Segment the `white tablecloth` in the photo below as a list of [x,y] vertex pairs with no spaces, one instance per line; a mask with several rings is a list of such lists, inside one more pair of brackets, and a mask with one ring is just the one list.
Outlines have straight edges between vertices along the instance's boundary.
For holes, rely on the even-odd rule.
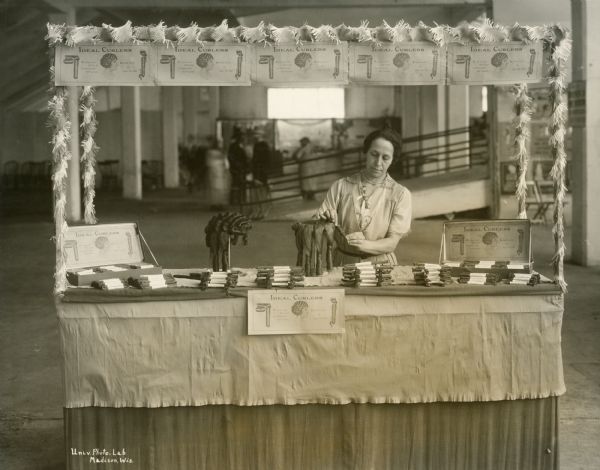
[[247,405],[286,404],[407,403],[445,401],[480,401],[542,398],[561,395],[565,391],[561,353],[561,328],[564,298],[558,294],[495,296],[491,295],[441,296],[434,297],[412,296],[347,296],[345,302],[346,334],[323,335],[247,336],[246,298],[118,303],[61,303],[57,305],[64,365],[65,407],[156,407],[224,404]]

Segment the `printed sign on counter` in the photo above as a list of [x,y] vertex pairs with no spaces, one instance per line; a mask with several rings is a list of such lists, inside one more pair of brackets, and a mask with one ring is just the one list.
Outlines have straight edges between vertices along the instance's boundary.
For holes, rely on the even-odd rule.
[[531,222],[526,219],[500,219],[498,220],[468,221],[453,221],[444,223],[443,234],[442,252],[440,258],[443,263],[450,261],[472,261],[493,260],[508,261],[531,264]]
[[64,242],[67,268],[72,269],[85,267],[118,264],[128,264],[142,261],[144,257],[138,233],[137,225],[133,223],[121,223],[117,224],[106,224],[75,226],[68,227],[64,237]]
[[472,85],[528,83],[538,82],[542,80],[543,51],[541,42],[526,44],[519,42],[508,42],[504,43],[462,45],[452,44],[448,46],[448,84],[461,84]]
[[355,83],[377,85],[425,85],[444,84],[446,79],[446,49],[427,42],[410,42],[404,43],[375,45],[349,44],[350,81]]
[[168,46],[160,46],[157,50],[157,81],[159,85],[188,85],[193,84],[201,86],[237,86],[250,85],[250,75],[248,65],[248,46],[244,44],[229,45],[220,43],[211,45],[203,44]]
[[344,289],[273,289],[269,290],[248,290],[248,335],[289,334],[309,334],[344,333],[344,301],[345,293]]
[[125,86],[132,85],[136,86],[155,85],[156,60],[156,49],[151,45],[115,44],[97,45],[79,45],[74,47],[60,46],[55,48],[55,83],[59,86],[79,85],[108,86]]
[[253,80],[261,85],[270,86],[284,85],[289,86],[335,86],[348,84],[348,43],[332,44],[315,43],[299,45],[292,43],[262,46],[260,45],[254,46]]

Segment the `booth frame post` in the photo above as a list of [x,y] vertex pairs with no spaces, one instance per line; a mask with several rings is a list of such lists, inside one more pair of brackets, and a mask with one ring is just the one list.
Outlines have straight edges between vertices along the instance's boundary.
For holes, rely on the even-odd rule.
[[592,72],[600,63],[600,54],[597,48],[589,46],[600,42],[600,32],[596,26],[600,18],[600,8],[595,2],[584,0],[571,0],[573,43],[571,95],[573,107],[570,118],[572,129],[572,145],[573,145],[571,190],[573,195],[572,254],[573,261],[584,266],[600,266],[600,245],[596,242],[600,228],[600,212],[594,202],[597,198],[597,188],[600,183],[600,160],[597,154],[600,144],[600,74]]
[[183,104],[183,139],[184,145],[190,145],[189,138],[192,137],[195,144],[198,137],[197,110],[197,87],[191,86],[182,86]]
[[140,94],[140,87],[121,87],[122,127],[123,151],[122,171],[123,191],[123,198],[142,200],[142,171],[141,167],[142,153]]
[[177,128],[177,115],[175,95],[181,89],[177,87],[161,87],[162,119],[163,153],[164,180],[163,183],[166,188],[177,188],[179,185],[179,170],[178,151]]
[[488,107],[487,122],[489,137],[488,143],[489,149],[489,164],[491,192],[490,216],[493,218],[498,218],[500,214],[500,202],[501,198],[500,183],[501,179],[500,164],[498,157],[499,153],[498,144],[498,131],[496,123],[497,115],[497,91],[495,86],[488,86]]
[[66,218],[68,222],[78,222],[82,220],[81,199],[81,180],[80,161],[79,118],[79,87],[71,85],[68,89],[68,111],[71,123],[70,144],[71,159],[68,168],[68,174],[66,187],[67,193],[67,197]]

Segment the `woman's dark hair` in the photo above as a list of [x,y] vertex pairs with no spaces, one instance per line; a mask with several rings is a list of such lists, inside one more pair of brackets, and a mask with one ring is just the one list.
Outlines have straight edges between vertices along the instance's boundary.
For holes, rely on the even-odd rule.
[[379,138],[389,141],[393,145],[394,151],[394,160],[400,153],[402,144],[400,135],[397,132],[390,128],[386,128],[378,130],[372,132],[366,136],[363,142],[363,152],[366,153],[371,146],[372,142]]

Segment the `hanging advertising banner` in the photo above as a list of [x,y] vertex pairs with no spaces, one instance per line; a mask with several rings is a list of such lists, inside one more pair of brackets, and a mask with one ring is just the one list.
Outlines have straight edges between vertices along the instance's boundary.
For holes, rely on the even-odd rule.
[[55,84],[59,86],[83,85],[100,86],[146,86],[155,84],[156,62],[156,51],[153,45],[114,44],[80,45],[74,47],[58,46],[55,50]]
[[532,83],[542,81],[543,50],[541,41],[528,44],[520,42],[502,42],[504,43],[462,45],[452,44],[448,46],[448,84],[481,85],[525,83]]
[[167,46],[158,46],[157,51],[157,84],[162,86],[177,85],[222,86],[250,86],[250,76],[248,56],[248,44],[224,44],[220,43],[210,44],[204,44],[198,44]]
[[267,290],[248,290],[248,335],[290,334],[320,334],[343,333],[345,324],[344,309],[344,303],[345,293],[344,289],[271,289]]
[[348,44],[344,42],[339,44],[320,43],[298,44],[292,43],[261,46],[255,44],[254,49],[252,80],[258,84],[266,86],[288,86],[303,87],[336,86],[348,84]]
[[349,45],[349,77],[351,82],[363,85],[428,85],[445,84],[446,76],[446,49],[427,42],[406,42],[404,43],[390,43],[378,45],[354,44]]

